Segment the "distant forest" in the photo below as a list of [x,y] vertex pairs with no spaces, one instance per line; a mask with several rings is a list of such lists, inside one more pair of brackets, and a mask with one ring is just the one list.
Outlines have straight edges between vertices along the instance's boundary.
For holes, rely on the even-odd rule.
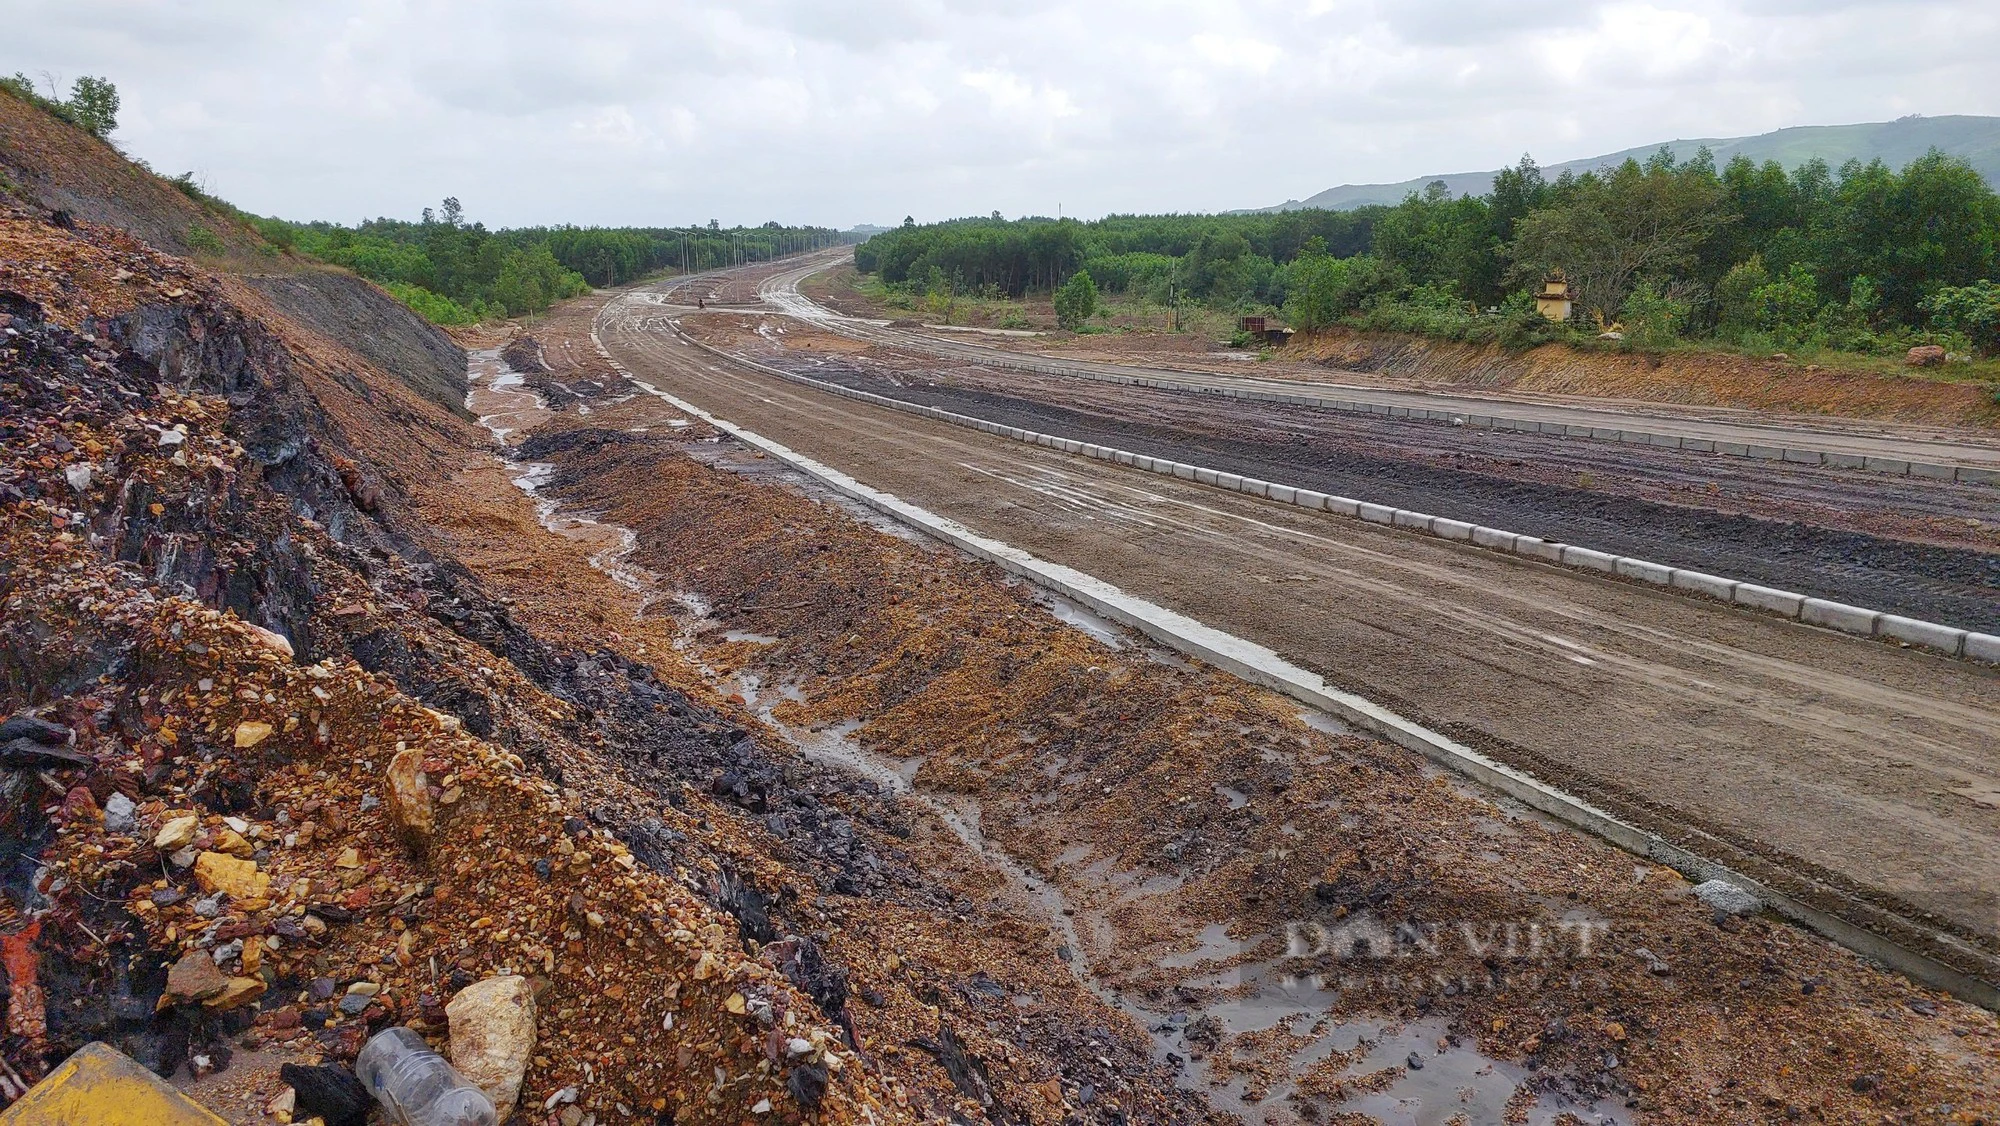
[[[1455,198],[1440,182],[1391,206],[1228,215],[1111,216],[1098,221],[974,218],[921,226],[909,221],[856,247],[855,266],[894,287],[1021,297],[1086,271],[1101,290],[1159,304],[1186,299],[1229,311],[1281,311],[1295,328],[1312,329],[1338,324],[1521,346],[1612,331],[1635,346],[1664,348],[1690,339],[1719,339],[1748,349],[1811,348],[1886,353],[1924,342],[1991,356],[2000,350],[2000,287],[1994,284],[2000,198],[1967,163],[1934,151],[1897,171],[1883,164],[1807,162],[1795,169],[1738,158],[1719,169],[1705,150],[1684,161],[1665,148],[1646,161],[1547,180],[1529,157],[1498,175],[1487,195]],[[1553,325],[1536,314],[1530,291],[1559,271],[1577,297],[1571,324]]]
[[250,220],[270,243],[349,269],[384,286],[433,322],[453,325],[540,312],[554,302],[586,292],[590,287],[619,285],[656,272],[709,269],[741,262],[759,261],[845,241],[838,232],[823,228],[784,227],[772,222],[760,227],[725,229],[712,221],[707,227],[667,228],[528,227],[489,231],[483,224],[466,221],[458,200],[448,197],[436,212],[426,207],[419,222],[380,218],[349,227],[323,222],[301,223],[252,216]]
[[[250,214],[209,193],[190,172],[163,179],[211,211],[256,228],[274,256],[280,248],[345,268],[380,284],[435,324],[457,325],[540,312],[554,302],[586,292],[591,286],[613,286],[664,271],[695,271],[772,258],[849,241],[847,236],[827,228],[782,226],[772,221],[759,227],[722,229],[713,219],[705,227],[663,228],[536,227],[494,230],[467,221],[457,198],[446,198],[438,210],[424,209],[419,221],[378,218],[349,227],[323,221],[302,223]],[[77,78],[67,100],[39,92],[27,75],[0,76],[0,96],[13,96],[105,140],[116,128],[120,99],[114,84],[100,77]],[[198,225],[187,233],[196,252],[222,254],[226,247],[214,233]]]

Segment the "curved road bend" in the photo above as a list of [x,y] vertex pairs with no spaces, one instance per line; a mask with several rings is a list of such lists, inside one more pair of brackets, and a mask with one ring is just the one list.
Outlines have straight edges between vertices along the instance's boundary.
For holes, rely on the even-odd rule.
[[838,262],[843,257],[825,256],[762,276],[755,292],[776,309],[851,338],[968,362],[1045,363],[1120,379],[1166,380],[1195,390],[1234,389],[1331,398],[1422,411],[1445,411],[1612,431],[1632,429],[1689,439],[1786,448],[2000,471],[2000,437],[1951,428],[1790,417],[1781,422],[1761,421],[1749,411],[1596,401],[1560,402],[1507,396],[1403,390],[1328,381],[1241,376],[1178,368],[1145,367],[1005,350],[998,346],[944,338],[936,333],[889,328],[879,322],[845,316],[817,304],[797,289],[804,279]]
[[1007,441],[836,397],[725,362],[678,339],[669,323],[680,311],[628,294],[599,315],[603,344],[638,377],[915,504],[1269,647],[1330,679],[1730,863],[1861,919],[1875,902],[1907,917],[1928,913],[1951,929],[2000,950],[2000,677],[1993,670],[1437,540],[1300,510]]

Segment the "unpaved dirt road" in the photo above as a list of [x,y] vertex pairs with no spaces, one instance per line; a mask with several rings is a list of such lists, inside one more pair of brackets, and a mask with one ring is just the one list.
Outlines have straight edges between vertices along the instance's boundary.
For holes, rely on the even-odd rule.
[[1379,504],[1386,504],[1985,632],[2000,632],[2000,493],[1989,487],[1550,437],[1479,430],[998,371],[871,346],[858,355],[829,354],[826,335],[751,314],[716,314],[688,321],[690,333],[767,365],[813,379],[1023,428]]
[[1117,583],[1124,589],[1261,643],[1351,689],[1689,843],[1692,847],[1881,927],[1874,905],[1903,918],[1925,917],[1992,949],[2000,942],[2000,681],[1991,670],[1682,598],[1675,595],[1236,496],[1021,445],[847,401],[728,364],[679,340],[670,322],[686,311],[643,291],[616,298],[598,319],[602,341],[636,376],[872,484],[992,536]]
[[[899,328],[834,313],[799,293],[799,282],[841,259],[829,255],[802,265],[762,267],[756,293],[779,310],[857,339],[969,363],[1039,361],[1112,378],[1166,380],[1203,392],[1222,389],[1319,395],[1357,403],[1418,411],[1440,411],[1565,425],[1581,432],[1636,429],[1671,437],[1993,470],[2000,469],[2000,436],[1956,428],[1799,416],[1773,416],[1742,410],[1508,393],[1437,392],[1394,389],[1328,378],[1340,373],[1288,373],[1289,379],[1202,369],[1190,366],[1156,367],[1040,356],[1007,350],[1009,333],[969,331],[956,332]],[[743,303],[748,282],[732,280],[725,289],[734,303]]]

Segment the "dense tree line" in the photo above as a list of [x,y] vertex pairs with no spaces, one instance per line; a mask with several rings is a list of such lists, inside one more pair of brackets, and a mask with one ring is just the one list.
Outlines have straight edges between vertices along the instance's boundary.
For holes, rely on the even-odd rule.
[[[270,244],[347,268],[384,286],[429,319],[442,324],[470,324],[486,318],[539,312],[558,300],[584,293],[591,286],[617,286],[654,273],[695,271],[764,260],[849,241],[839,232],[824,228],[785,227],[773,221],[760,227],[724,229],[713,219],[703,228],[607,228],[564,226],[489,230],[481,223],[467,222],[457,198],[446,198],[438,210],[424,209],[419,222],[379,218],[350,227],[324,222],[301,223],[249,215],[207,192],[190,172],[165,180],[216,216],[254,226]],[[88,75],[74,80],[69,98],[40,93],[31,79],[19,73],[0,77],[0,96],[14,96],[103,139],[116,128],[120,96],[110,81]],[[227,249],[213,231],[195,223],[186,235],[197,252],[221,254]]]
[[1278,264],[1291,261],[1312,239],[1342,255],[1368,250],[1373,212],[1296,211],[1278,214],[1235,216],[1193,215],[1144,216],[1116,215],[1092,222],[1030,218],[1012,222],[995,215],[921,226],[907,220],[901,228],[878,234],[856,247],[856,267],[893,285],[922,286],[935,268],[966,291],[1019,297],[1030,291],[1051,292],[1077,270],[1088,269],[1098,286],[1113,293],[1159,290],[1163,300],[1171,287],[1196,299],[1228,303],[1267,300]]
[[[2000,197],[1963,161],[1934,152],[1902,168],[1852,162],[1836,170],[1817,160],[1793,169],[1739,158],[1719,169],[1706,151],[1682,162],[1665,149],[1648,160],[1548,181],[1530,158],[1501,173],[1486,196],[1454,197],[1440,182],[1392,207],[1219,216],[1114,216],[1095,221],[981,218],[889,230],[856,248],[856,265],[892,285],[921,286],[937,272],[962,290],[1011,296],[1051,291],[1074,273],[1088,272],[1100,289],[1162,301],[1182,297],[1226,309],[1282,309],[1295,326],[1309,328],[1339,323],[1523,343],[1612,329],[1648,347],[1691,337],[1720,338],[1752,348],[1809,346],[1880,352],[1930,340],[1990,354],[2000,349],[2000,287],[1994,284],[2000,229]],[[1529,292],[1559,274],[1577,297],[1573,325],[1539,322]]]
[[419,221],[378,218],[350,227],[325,222],[297,223],[265,218],[253,221],[270,242],[346,268],[384,285],[434,322],[453,324],[539,312],[554,302],[586,292],[590,287],[620,285],[655,272],[701,270],[772,258],[842,241],[838,232],[817,228],[787,228],[772,222],[756,228],[722,229],[717,223],[691,228],[587,228],[567,226],[489,230],[481,223],[466,221],[458,200],[448,197],[436,212],[426,207]]

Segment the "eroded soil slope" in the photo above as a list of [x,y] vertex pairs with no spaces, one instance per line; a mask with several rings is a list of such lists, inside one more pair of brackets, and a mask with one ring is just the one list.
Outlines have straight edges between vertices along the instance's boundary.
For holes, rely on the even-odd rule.
[[16,97],[0,93],[0,189],[33,200],[43,209],[63,211],[77,218],[118,228],[167,253],[189,256],[200,247],[221,247],[217,257],[240,263],[273,261],[276,253],[255,231],[205,208],[154,173],[128,161],[106,142],[71,126]]
[[[597,1121],[718,1121],[979,1116],[1004,1086],[1012,1119],[1053,1122],[1078,1109],[1082,1083],[1110,1094],[1083,1115],[1181,1121],[1199,1111],[1146,1065],[1143,1039],[1048,961],[1020,953],[1043,939],[978,906],[991,877],[955,851],[925,854],[926,819],[872,782],[802,762],[739,707],[710,690],[664,639],[652,650],[584,617],[613,612],[619,589],[537,524],[534,506],[496,467],[483,432],[436,408],[402,380],[280,314],[245,286],[155,254],[122,233],[11,208],[0,216],[0,422],[7,436],[0,471],[0,711],[14,718],[6,745],[8,1065],[29,1081],[84,1040],[101,1039],[184,1081],[223,1066],[203,1087],[222,1112],[259,1122],[276,1061],[346,1063],[369,1031],[397,1021],[441,1037],[443,1004],[463,985],[504,970],[532,977],[542,1018],[522,1106]],[[969,951],[1049,999],[1032,1025],[996,1042],[981,1016],[1002,1002],[943,971],[857,988],[855,966],[929,948]],[[534,565],[567,577],[576,597],[515,612],[450,553],[476,497],[496,524],[468,537],[493,552],[509,528],[547,541]],[[752,790],[791,819],[779,836],[737,798]],[[421,518],[426,504],[460,514],[440,532]]]

